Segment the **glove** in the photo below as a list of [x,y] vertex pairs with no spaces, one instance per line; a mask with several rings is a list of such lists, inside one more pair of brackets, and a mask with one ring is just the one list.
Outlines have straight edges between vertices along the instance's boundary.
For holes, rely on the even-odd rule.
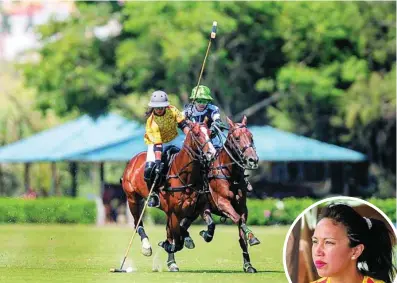
[[210,133],[210,138],[213,139],[217,136],[218,130],[218,128],[221,132],[222,130],[223,129],[219,127],[220,124],[218,120],[216,121],[214,121],[211,126],[210,129],[211,135]]
[[[219,120],[217,120],[213,122],[210,128],[212,134],[210,134],[216,136],[214,135],[218,132],[218,128],[221,132],[223,129],[227,129],[225,125]],[[216,126],[217,128],[214,127]]]
[[211,131],[210,135],[210,139],[214,139],[216,136],[216,129],[211,127],[210,131]]

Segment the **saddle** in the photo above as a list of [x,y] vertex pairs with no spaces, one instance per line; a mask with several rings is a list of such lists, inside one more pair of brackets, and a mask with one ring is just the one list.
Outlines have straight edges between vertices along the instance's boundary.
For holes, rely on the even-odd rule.
[[[178,187],[169,187],[167,183],[165,181],[169,178],[173,178],[177,177],[176,175],[170,176],[167,175],[171,165],[174,159],[176,154],[180,151],[180,148],[176,146],[172,145],[166,147],[165,148],[162,155],[162,160],[163,166],[158,183],[157,187],[164,191],[174,192],[178,192],[184,191],[189,187],[193,186],[194,185],[190,184],[184,186]],[[199,173],[199,171],[195,172],[197,176],[192,178],[191,182],[196,185],[202,183],[203,181]]]

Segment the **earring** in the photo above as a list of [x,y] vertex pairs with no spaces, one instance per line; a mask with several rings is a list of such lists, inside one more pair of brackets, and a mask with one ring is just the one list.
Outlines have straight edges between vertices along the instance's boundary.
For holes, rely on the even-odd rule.
[[351,259],[354,260],[355,258],[356,257],[352,256]]

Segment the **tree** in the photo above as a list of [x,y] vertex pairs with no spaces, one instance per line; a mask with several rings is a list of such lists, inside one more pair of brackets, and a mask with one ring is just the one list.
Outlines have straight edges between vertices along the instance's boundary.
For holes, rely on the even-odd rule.
[[108,110],[109,101],[116,96],[116,91],[120,77],[114,67],[114,51],[117,44],[117,36],[111,36],[102,38],[95,34],[98,30],[94,29],[106,24],[118,14],[113,15],[110,3],[101,2],[97,6],[84,3],[79,4],[79,8],[65,23],[54,20],[47,24],[39,27],[39,32],[43,46],[40,50],[41,59],[37,62],[30,62],[24,65],[25,76],[29,85],[35,87],[38,92],[38,107],[42,110],[54,109],[56,113],[63,116],[67,115],[72,111],[85,112],[96,116]]
[[[208,41],[212,19],[219,20],[219,37],[215,40],[208,59],[206,69],[202,83],[210,86],[217,101],[229,116],[250,105],[251,101],[269,95],[259,93],[254,87],[258,77],[264,75],[273,77],[282,60],[280,48],[281,42],[270,30],[280,8],[278,3],[219,3],[215,2],[167,3],[127,3],[116,11],[113,4],[100,2],[97,6],[84,3],[78,4],[78,12],[63,22],[54,21],[39,28],[42,39],[43,46],[39,51],[41,59],[38,63],[29,63],[24,66],[27,82],[39,90],[39,105],[42,110],[53,108],[59,115],[63,115],[74,109],[94,115],[108,111],[113,101],[117,101],[127,94],[138,96],[147,95],[152,89],[165,89],[170,93],[175,93],[183,104],[187,101],[188,94],[196,84]],[[120,34],[99,38],[95,31],[98,27],[106,25],[116,19],[123,27]],[[203,19],[201,11],[206,11],[207,16]],[[263,31],[262,25],[268,26],[269,30]],[[256,16],[260,12],[264,14],[256,19]],[[247,96],[253,99],[247,100]]]
[[374,168],[374,172],[381,181],[380,190],[385,195],[389,195],[394,192],[396,184],[395,174],[396,169],[396,82],[396,70],[394,65],[392,71],[386,74],[382,74],[374,71],[367,80],[361,80],[357,81],[350,87],[345,96],[340,99],[339,115],[333,118],[335,126],[342,126],[347,129],[340,137],[341,142],[348,145],[354,143],[356,149],[365,152],[373,163],[377,164],[378,169]]
[[[45,116],[39,111],[34,108],[36,97],[36,93],[34,89],[25,87],[23,79],[21,75],[13,65],[5,62],[1,62],[0,75],[0,146],[14,142],[32,135],[47,128],[60,124],[63,120],[56,116],[53,110],[49,110]],[[21,166],[13,164],[0,165],[0,195],[14,195],[23,191],[23,183],[17,181],[22,179],[23,169]],[[35,189],[42,189],[48,191],[50,187],[50,164],[41,164],[32,168],[31,175],[32,183]],[[70,119],[71,116],[66,116],[65,120]]]

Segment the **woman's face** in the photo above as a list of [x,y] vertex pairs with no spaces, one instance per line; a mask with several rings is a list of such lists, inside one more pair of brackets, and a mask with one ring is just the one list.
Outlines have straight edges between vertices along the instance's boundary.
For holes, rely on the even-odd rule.
[[328,218],[323,218],[317,225],[312,240],[313,244],[312,249],[312,257],[318,273],[322,277],[334,277],[342,274],[354,266],[356,261],[352,260],[352,257],[354,253],[353,248],[349,248],[349,240],[345,226]]
[[163,115],[165,111],[165,107],[156,107],[158,108],[154,108],[154,110],[155,114],[159,116]]

